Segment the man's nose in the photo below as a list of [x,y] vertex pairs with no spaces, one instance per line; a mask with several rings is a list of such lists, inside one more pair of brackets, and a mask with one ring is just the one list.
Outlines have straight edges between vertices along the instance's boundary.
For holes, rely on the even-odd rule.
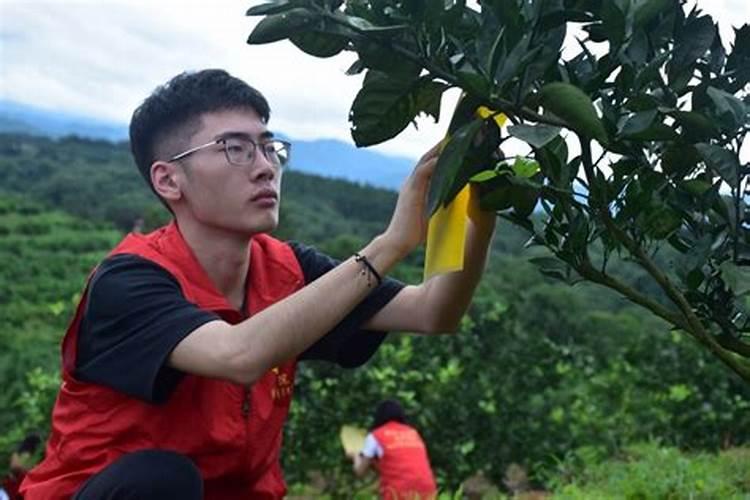
[[270,161],[259,149],[256,153],[251,166],[251,175],[253,179],[273,179],[278,171],[279,167]]

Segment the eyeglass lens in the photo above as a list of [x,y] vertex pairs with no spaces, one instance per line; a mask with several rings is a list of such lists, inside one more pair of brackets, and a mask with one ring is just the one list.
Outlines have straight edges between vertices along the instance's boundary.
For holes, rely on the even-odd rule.
[[251,140],[242,138],[227,138],[224,145],[228,161],[233,164],[242,165],[246,165],[252,162],[257,149],[260,149],[262,153],[269,162],[275,165],[283,166],[288,162],[289,156],[289,151],[287,145],[281,141],[274,140],[266,141],[257,145]]

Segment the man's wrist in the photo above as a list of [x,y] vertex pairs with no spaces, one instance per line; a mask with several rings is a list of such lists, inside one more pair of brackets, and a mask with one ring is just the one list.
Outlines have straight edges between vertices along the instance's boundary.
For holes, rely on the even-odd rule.
[[393,243],[386,233],[377,236],[366,246],[358,253],[366,258],[369,264],[373,266],[381,277],[386,275],[394,265],[404,258],[404,254],[403,250]]

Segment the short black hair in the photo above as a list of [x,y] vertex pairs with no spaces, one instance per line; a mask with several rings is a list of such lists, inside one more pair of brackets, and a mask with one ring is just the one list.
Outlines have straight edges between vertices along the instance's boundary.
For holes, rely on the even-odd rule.
[[405,412],[399,402],[393,399],[388,399],[379,403],[374,413],[373,424],[369,430],[373,430],[391,421],[395,421],[405,424],[407,423]]
[[16,450],[18,454],[25,453],[34,454],[38,448],[41,443],[41,438],[38,434],[34,433],[30,433],[20,442]]
[[183,72],[155,89],[133,113],[129,129],[131,151],[139,171],[151,188],[150,167],[159,155],[174,155],[182,152],[170,149],[187,148],[190,139],[199,129],[201,116],[207,113],[238,109],[251,109],[257,113],[264,123],[268,121],[270,113],[268,102],[260,92],[243,81],[220,69],[208,69],[195,72]]

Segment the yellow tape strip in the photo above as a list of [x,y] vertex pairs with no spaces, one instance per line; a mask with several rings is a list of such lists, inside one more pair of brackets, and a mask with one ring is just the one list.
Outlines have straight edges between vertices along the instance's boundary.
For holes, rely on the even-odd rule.
[[427,237],[424,276],[425,280],[437,274],[463,270],[466,226],[470,192],[470,186],[466,185],[446,208],[442,206],[433,214],[429,221]]
[[[463,269],[465,247],[467,218],[470,212],[470,207],[475,211],[478,206],[478,190],[472,189],[468,183],[447,207],[440,206],[429,220],[425,254],[424,275],[424,281],[438,274],[459,271]],[[475,113],[482,118],[486,118],[495,112],[481,105]],[[507,118],[504,114],[497,114],[494,118],[498,126],[502,127]]]

